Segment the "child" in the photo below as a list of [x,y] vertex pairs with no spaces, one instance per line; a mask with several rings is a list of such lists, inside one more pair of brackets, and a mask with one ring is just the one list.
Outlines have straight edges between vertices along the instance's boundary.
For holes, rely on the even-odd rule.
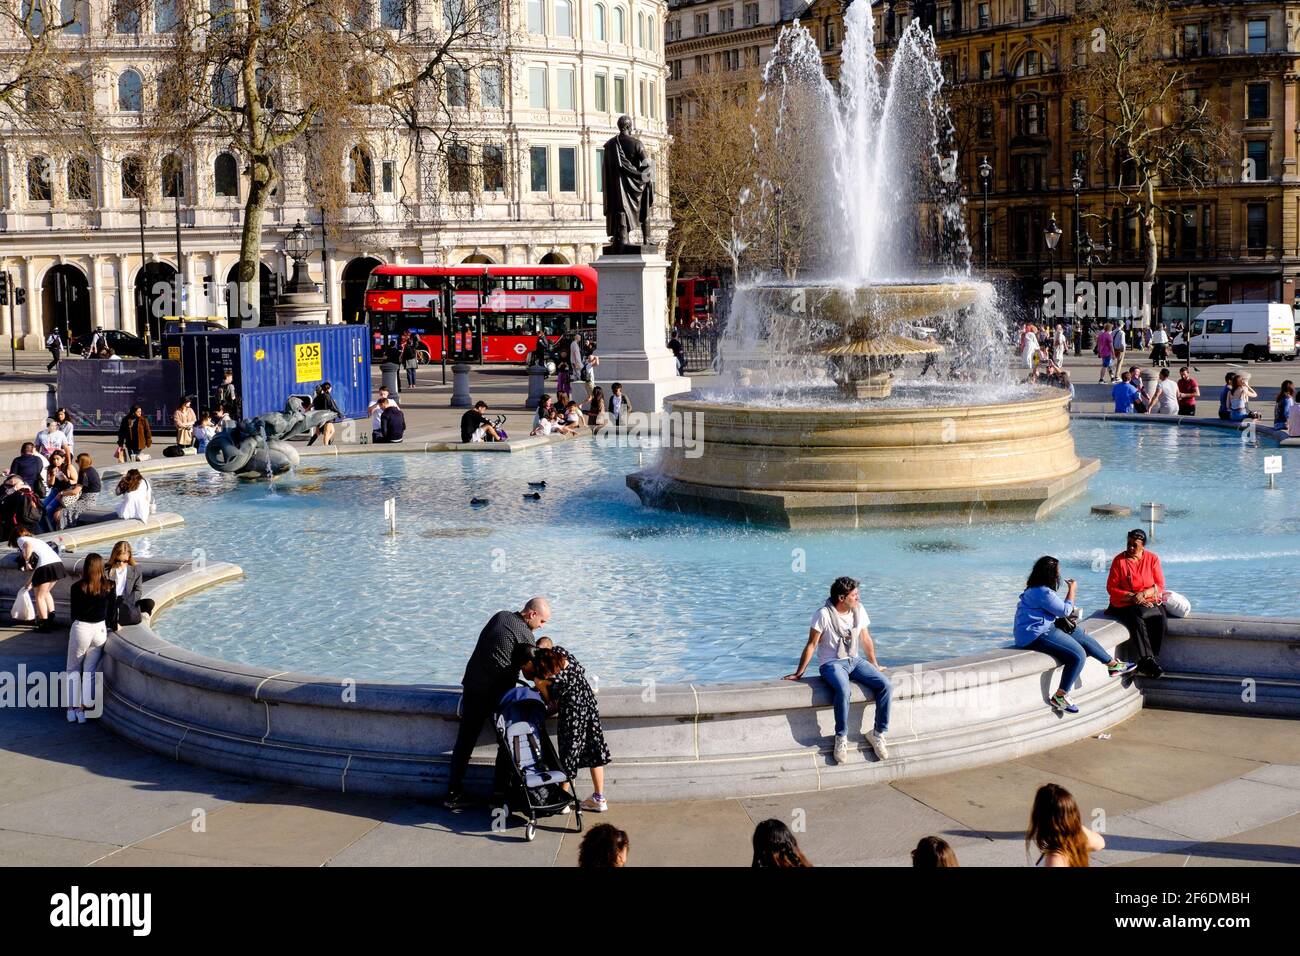
[[207,445],[215,434],[216,429],[210,414],[205,412],[200,418],[198,423],[194,426],[193,433],[194,442],[196,451],[200,454],[204,453]]

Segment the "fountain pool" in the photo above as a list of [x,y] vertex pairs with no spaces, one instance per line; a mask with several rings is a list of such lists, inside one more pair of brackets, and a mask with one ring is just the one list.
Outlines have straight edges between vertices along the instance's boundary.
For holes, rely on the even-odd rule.
[[[283,670],[365,679],[456,684],[483,620],[537,592],[550,595],[556,607],[549,634],[576,653],[602,684],[756,679],[780,676],[792,670],[810,618],[835,575],[860,577],[881,661],[897,666],[1005,646],[1015,602],[1033,558],[1054,552],[1079,584],[1086,611],[1103,606],[1105,569],[1135,520],[1092,517],[1089,503],[1160,501],[1168,512],[1151,545],[1163,560],[1169,583],[1205,611],[1294,614],[1294,565],[1300,550],[1300,478],[1287,471],[1270,492],[1261,471],[1269,446],[1244,445],[1235,432],[1076,420],[1072,427],[1080,453],[1104,461],[1089,493],[1042,522],[843,531],[782,531],[639,507],[623,478],[639,464],[636,448],[601,448],[591,441],[564,443],[517,455],[364,455],[314,459],[272,486],[213,473],[171,473],[152,479],[161,509],[182,513],[186,526],[137,541],[137,553],[189,559],[195,551],[241,565],[248,577],[192,597],[160,615],[156,630],[170,642],[210,656]],[[382,501],[397,496],[399,534],[387,536]],[[525,501],[526,481],[545,478],[549,486],[541,501]],[[492,499],[485,509],[468,506],[474,494]]]

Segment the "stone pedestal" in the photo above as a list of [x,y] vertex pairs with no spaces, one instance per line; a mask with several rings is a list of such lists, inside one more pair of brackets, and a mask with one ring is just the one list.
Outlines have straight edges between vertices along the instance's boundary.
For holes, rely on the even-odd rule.
[[675,358],[666,346],[667,301],[666,288],[668,261],[656,253],[644,252],[630,254],[602,255],[593,265],[598,275],[598,330],[597,351],[600,361],[596,368],[597,383],[603,386],[608,397],[611,383],[620,382],[635,412],[656,413],[662,411],[665,397],[690,390],[690,379],[677,374]]
[[547,372],[545,366],[534,365],[528,368],[529,380],[529,389],[525,404],[526,409],[537,409],[541,397],[546,393],[546,384]]
[[453,376],[453,393],[450,400],[450,407],[457,408],[468,408],[473,404],[469,384],[469,376],[472,366],[468,364],[457,363],[452,366]]
[[326,324],[328,320],[328,310],[321,292],[287,292],[280,295],[276,301],[276,324],[280,326],[308,324]]

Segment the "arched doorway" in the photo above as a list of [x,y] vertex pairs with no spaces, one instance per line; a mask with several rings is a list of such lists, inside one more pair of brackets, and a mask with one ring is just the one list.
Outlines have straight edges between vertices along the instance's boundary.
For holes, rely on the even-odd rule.
[[540,264],[547,265],[560,265],[569,264],[567,258],[560,253],[552,251],[543,256],[540,261]]
[[475,252],[466,257],[462,260],[462,264],[493,264],[493,260],[485,254],[480,252]]
[[53,329],[58,329],[66,345],[72,337],[88,334],[91,330],[91,313],[88,281],[84,273],[77,267],[67,264],[60,264],[48,270],[42,282],[41,303],[43,322],[42,336],[48,336]]
[[135,334],[141,337],[147,337],[157,346],[161,335],[162,321],[161,316],[175,314],[176,310],[172,304],[174,300],[177,270],[167,262],[153,261],[148,263],[137,273],[134,287],[136,312]]
[[[276,300],[272,286],[274,275],[271,269],[264,263],[259,263],[259,325],[274,325],[276,320]],[[246,317],[241,315],[239,306],[238,283],[239,265],[237,261],[228,271],[225,282],[227,320],[229,328],[238,328],[242,326]]]
[[370,257],[360,257],[350,261],[343,270],[341,278],[341,304],[343,322],[356,323],[362,321],[364,308],[364,294],[367,280],[373,269],[382,264],[380,260]]

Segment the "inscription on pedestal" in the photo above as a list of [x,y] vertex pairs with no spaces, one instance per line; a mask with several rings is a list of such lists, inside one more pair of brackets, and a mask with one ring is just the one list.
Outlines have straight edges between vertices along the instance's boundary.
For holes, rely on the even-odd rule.
[[598,323],[598,335],[607,342],[625,336],[640,338],[642,331],[642,317],[640,311],[640,295],[635,292],[603,292],[599,294]]

